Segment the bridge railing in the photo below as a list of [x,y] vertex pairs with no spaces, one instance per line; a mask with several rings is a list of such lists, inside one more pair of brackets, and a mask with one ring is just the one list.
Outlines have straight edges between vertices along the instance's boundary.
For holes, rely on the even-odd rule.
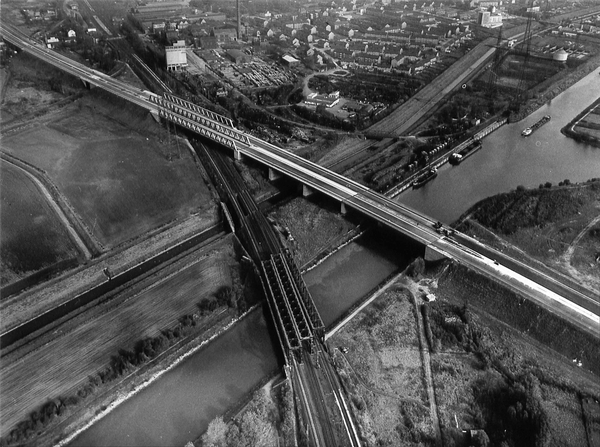
[[164,106],[168,107],[169,103],[174,104],[194,112],[197,114],[214,121],[232,128],[234,128],[233,121],[229,118],[212,111],[199,106],[189,101],[183,99],[171,94],[165,93],[163,96],[164,102]]
[[202,124],[166,109],[159,109],[159,117],[166,119],[174,123],[182,126],[212,140],[231,148],[237,150],[236,142],[241,142],[245,143],[248,140],[237,132],[223,126],[221,130],[216,126]]
[[[151,95],[150,100],[159,106],[159,116],[160,116],[175,122],[177,118],[189,121],[185,124],[178,122],[176,124],[181,124],[192,130],[196,131],[196,129],[189,126],[189,122],[202,126],[238,142],[249,145],[249,139],[244,133],[231,126],[217,122],[204,116],[196,114],[188,109],[184,107],[162,100],[159,96]],[[215,140],[221,143],[221,140]]]

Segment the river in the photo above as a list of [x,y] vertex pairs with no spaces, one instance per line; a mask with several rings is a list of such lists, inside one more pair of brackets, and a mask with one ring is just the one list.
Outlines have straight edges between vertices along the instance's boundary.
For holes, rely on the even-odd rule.
[[[224,413],[259,383],[277,364],[276,355],[262,313],[255,312],[220,337],[164,375],[150,386],[121,405],[78,437],[70,446],[182,446],[205,431],[210,420]],[[398,200],[439,220],[452,222],[477,201],[494,194],[513,189],[518,185],[534,187],[547,181],[556,183],[567,178],[574,182],[600,176],[600,150],[574,141],[563,136],[559,130],[594,100],[589,91],[600,92],[600,78],[598,69],[522,122],[505,126],[484,139],[482,149],[457,167],[443,166],[437,178],[420,189],[401,194]],[[332,323],[392,273],[406,266],[407,262],[417,254],[418,247],[403,238],[378,229],[347,245],[304,276],[326,327]],[[520,132],[546,114],[552,115],[552,120],[528,138],[521,137]]]
[[193,440],[205,431],[211,419],[224,413],[259,383],[266,376],[277,367],[277,359],[263,315],[260,310],[252,313],[224,334],[165,374],[148,387],[126,401],[79,436],[69,445],[73,447],[156,446],[184,446],[186,442]]
[[[503,126],[482,140],[483,148],[457,166],[445,165],[438,170],[439,176],[420,188],[408,190],[398,196],[396,200],[443,222],[450,224],[474,204],[487,197],[514,189],[519,185],[531,188],[547,182],[555,184],[566,179],[572,182],[579,182],[600,176],[600,148],[577,142],[563,135],[560,130],[585,108],[600,96],[600,69],[597,69],[529,116],[520,122]],[[521,131],[541,119],[545,115],[551,115],[551,121],[526,138],[521,136]]]

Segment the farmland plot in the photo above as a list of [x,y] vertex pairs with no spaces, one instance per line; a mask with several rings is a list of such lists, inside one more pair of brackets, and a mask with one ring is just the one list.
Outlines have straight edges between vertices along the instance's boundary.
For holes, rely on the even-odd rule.
[[0,275],[0,285],[10,283],[31,273],[53,265],[61,261],[76,257],[80,254],[56,214],[49,205],[47,200],[32,180],[23,171],[3,161],[0,167],[0,195],[2,212],[0,216],[0,227],[1,231],[0,246],[0,257],[2,268]]
[[73,106],[61,117],[47,125],[7,137],[3,144],[9,152],[46,172],[80,217],[89,231],[105,249],[109,249],[157,228],[203,210],[208,206],[208,191],[202,180],[187,148],[159,144],[157,132],[150,132],[147,137],[110,118],[110,110],[98,110],[89,106]]

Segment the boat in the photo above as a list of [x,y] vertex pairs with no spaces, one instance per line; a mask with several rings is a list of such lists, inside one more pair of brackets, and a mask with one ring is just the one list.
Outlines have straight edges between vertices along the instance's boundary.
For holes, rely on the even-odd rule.
[[467,147],[456,153],[452,154],[449,158],[449,163],[453,165],[457,165],[461,163],[466,159],[483,147],[480,141],[475,141]]
[[457,165],[461,163],[463,160],[462,161],[463,157],[462,155],[458,153],[453,153],[449,158],[449,163],[453,165]]
[[413,188],[418,188],[422,186],[429,181],[433,179],[438,176],[437,169],[433,168],[431,169],[430,169],[425,173],[420,176],[416,179],[414,180],[413,184]]
[[538,121],[532,126],[527,128],[522,131],[522,136],[526,137],[530,135],[535,131],[545,124],[551,120],[551,117],[548,115],[546,115]]

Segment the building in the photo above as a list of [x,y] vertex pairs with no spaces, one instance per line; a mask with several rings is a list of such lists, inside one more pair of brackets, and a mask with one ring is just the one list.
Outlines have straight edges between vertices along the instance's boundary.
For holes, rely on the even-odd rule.
[[338,103],[340,99],[339,94],[339,90],[330,94],[324,94],[312,93],[306,98],[304,102],[308,105],[312,105],[316,106],[323,105],[327,108],[330,108],[334,106]]
[[188,67],[187,60],[187,56],[185,42],[186,41],[180,40],[172,46],[165,47],[166,55],[167,71],[177,71],[184,70]]
[[236,49],[230,49],[226,51],[226,53],[230,60],[234,62],[236,65],[239,64],[250,62],[252,59],[252,57],[241,51]]
[[299,60],[298,60],[293,57],[289,55],[283,55],[282,58],[283,62],[291,68],[299,65]]
[[480,11],[478,15],[478,19],[477,23],[483,27],[492,28],[498,27],[502,26],[502,15],[499,13],[495,13],[488,11]]
[[46,42],[47,48],[51,49],[56,47],[60,42],[60,41],[57,37],[51,36],[46,39]]
[[214,28],[212,33],[216,38],[218,43],[221,44],[237,40],[237,29],[234,27],[225,26],[220,28]]

